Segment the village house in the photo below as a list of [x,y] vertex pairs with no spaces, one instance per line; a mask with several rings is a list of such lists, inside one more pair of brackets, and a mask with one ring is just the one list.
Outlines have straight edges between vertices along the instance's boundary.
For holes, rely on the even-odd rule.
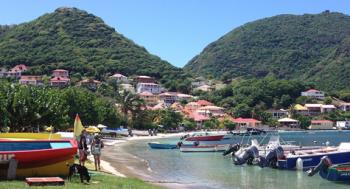
[[201,129],[203,126],[206,120],[207,121],[211,119],[207,116],[200,114],[196,112],[193,112],[189,114],[188,118],[193,119],[196,123],[196,127],[197,129]]
[[154,94],[159,94],[161,91],[160,86],[158,84],[154,83],[137,83],[136,90],[137,93],[141,93],[146,91],[151,93]]
[[109,77],[114,79],[118,82],[116,83],[128,83],[128,78],[125,76],[119,73],[117,73]]
[[69,85],[70,83],[69,73],[68,70],[60,69],[55,69],[57,70],[53,70],[52,74],[53,76],[54,77],[50,79],[50,85],[56,87],[64,87]]
[[311,125],[309,127],[310,130],[328,130],[333,129],[333,124],[335,124],[331,121],[327,120],[311,120]]
[[347,130],[350,129],[350,121],[337,121],[336,123],[336,127],[339,129],[343,130]]
[[298,104],[296,104],[293,108],[293,109],[297,114],[307,116],[309,114],[308,110],[305,106]]
[[6,72],[3,74],[4,76],[5,77],[19,79],[21,77],[22,73],[28,70],[28,67],[23,64],[19,64],[21,65],[17,65],[11,69],[7,72]]
[[214,104],[206,100],[200,100],[196,101],[198,105],[202,107],[207,106],[213,106]]
[[339,105],[339,109],[343,111],[350,111],[350,103],[342,103]]
[[164,102],[167,106],[169,106],[174,103],[177,102],[178,102],[179,98],[178,97],[178,93],[174,92],[167,92],[159,94],[159,99]]
[[26,75],[22,75],[19,81],[20,84],[25,85],[43,86],[44,85],[43,83],[42,76]]
[[54,87],[64,87],[69,85],[70,81],[70,79],[69,78],[59,77],[54,77],[50,79],[50,85]]
[[225,115],[224,108],[216,106],[203,106],[205,107],[201,107],[197,110],[195,111],[199,114],[209,117],[221,117]]
[[174,103],[169,107],[176,112],[183,113],[184,108],[180,103],[176,102]]
[[56,69],[55,71],[54,69],[52,73],[53,77],[69,78],[69,72],[68,70],[60,69]]
[[159,102],[159,98],[158,96],[151,93],[147,91],[145,91],[143,92],[138,94],[139,97],[145,101],[147,105],[155,105]]
[[276,109],[272,109],[267,111],[268,112],[272,115],[272,118],[277,119],[284,118],[282,117],[287,117],[289,115],[288,110],[282,109],[274,110]]
[[324,99],[325,95],[324,92],[314,89],[309,89],[309,90],[302,92],[301,91],[301,96],[303,96],[315,98],[320,99]]
[[321,112],[321,110],[322,104],[305,104],[305,108],[306,107],[308,111],[308,115],[315,116],[315,115],[319,115]]
[[331,112],[336,110],[336,107],[333,105],[321,105],[321,113],[326,113]]
[[257,127],[261,126],[261,121],[257,120],[253,118],[234,118],[236,119],[232,119],[232,122],[237,124],[238,128],[244,128],[253,127]]
[[101,82],[97,80],[91,79],[85,79],[81,81],[78,84],[78,86],[82,86],[87,88],[91,90],[98,90],[96,89],[100,86]]
[[155,79],[149,76],[138,76],[134,78],[134,81],[137,83],[154,83],[156,82]]
[[288,118],[281,118],[283,119],[279,119],[278,121],[281,127],[294,128],[299,128],[299,121],[294,119]]
[[188,113],[194,112],[195,111],[201,107],[197,102],[190,102],[186,104],[184,108],[184,111]]
[[166,92],[159,94],[159,99],[165,103],[166,105],[170,105],[176,102],[178,102],[182,100],[184,100],[188,101],[192,100],[193,96],[186,94],[179,93],[175,92]]

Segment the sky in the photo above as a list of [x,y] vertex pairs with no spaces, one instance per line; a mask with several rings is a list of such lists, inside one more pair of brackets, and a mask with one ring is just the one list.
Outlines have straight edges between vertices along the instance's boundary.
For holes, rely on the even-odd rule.
[[17,24],[30,21],[40,16],[45,13],[53,12],[56,8],[64,6],[71,7],[75,7],[89,12],[103,19],[105,23],[115,28],[120,33],[147,49],[151,53],[156,55],[178,67],[182,67],[191,59],[202,51],[207,45],[216,40],[236,27],[255,20],[280,14],[291,14],[318,13],[327,10],[350,14],[350,0],[0,0],[0,25],[9,24]]

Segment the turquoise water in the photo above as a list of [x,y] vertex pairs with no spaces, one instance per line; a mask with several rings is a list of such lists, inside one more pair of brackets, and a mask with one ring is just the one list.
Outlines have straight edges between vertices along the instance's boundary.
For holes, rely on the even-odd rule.
[[[348,189],[350,185],[330,182],[322,179],[318,174],[313,177],[308,177],[305,172],[297,171],[292,171],[278,170],[267,168],[262,168],[255,166],[234,166],[230,157],[224,157],[219,153],[182,153],[178,150],[156,150],[150,149],[145,141],[142,141],[129,145],[126,150],[131,153],[147,161],[152,171],[152,175],[156,180],[170,182],[191,184],[197,186],[196,188],[213,188],[234,189],[285,189],[303,188],[312,189],[327,189],[331,188],[344,189]],[[289,140],[296,140],[300,143],[314,143],[315,138],[331,142],[334,145],[339,143],[339,138],[343,141],[350,142],[350,132],[316,132],[308,133],[289,133]],[[168,139],[156,140],[163,142],[177,142],[177,137]]]

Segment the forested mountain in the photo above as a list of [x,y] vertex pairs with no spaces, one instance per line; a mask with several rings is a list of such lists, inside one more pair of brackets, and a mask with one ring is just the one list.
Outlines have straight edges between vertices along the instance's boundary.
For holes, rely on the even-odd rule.
[[32,21],[25,23],[9,27],[5,26],[0,27],[0,66],[10,67],[22,63],[31,67],[32,74],[50,74],[53,69],[58,68],[68,69],[74,75],[94,77],[99,79],[111,73],[120,72],[127,75],[136,74],[145,74],[158,78],[171,78],[174,74],[178,77],[182,70],[173,66],[167,62],[162,60],[158,57],[150,54],[147,50],[115,31],[115,29],[105,24],[102,19],[86,12],[75,8],[59,8],[52,13],[44,15]]
[[270,75],[278,78],[287,79],[296,79],[307,81],[315,82],[316,86],[322,89],[331,91],[337,89],[350,89],[350,16],[343,14],[326,11],[320,14],[288,15],[280,15],[251,22],[244,25],[233,30],[214,42],[208,45],[199,55],[195,57],[184,67],[185,71],[199,75],[210,76],[221,79],[226,79],[239,77],[260,78]]

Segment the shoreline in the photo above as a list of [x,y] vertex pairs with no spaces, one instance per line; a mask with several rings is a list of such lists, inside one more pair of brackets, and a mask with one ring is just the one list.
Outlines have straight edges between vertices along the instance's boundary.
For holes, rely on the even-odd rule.
[[171,182],[159,179],[156,178],[155,173],[151,169],[147,161],[128,152],[124,149],[127,145],[131,145],[133,142],[143,140],[149,140],[182,136],[189,133],[173,133],[169,134],[159,134],[156,136],[138,136],[130,137],[118,140],[104,140],[105,146],[101,158],[101,168],[106,171],[116,176],[123,177],[133,178],[137,178],[149,183],[165,188],[172,189],[189,189],[194,188],[193,184],[189,183],[183,183]]

